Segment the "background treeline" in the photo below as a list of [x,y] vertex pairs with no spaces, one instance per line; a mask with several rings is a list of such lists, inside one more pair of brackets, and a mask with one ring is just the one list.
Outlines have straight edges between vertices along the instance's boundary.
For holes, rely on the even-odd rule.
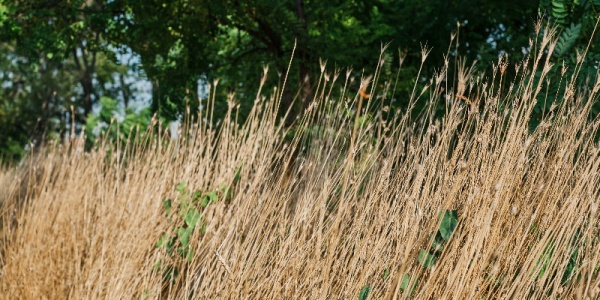
[[[106,128],[114,115],[124,121],[124,132],[138,124],[147,125],[154,114],[166,123],[180,118],[188,108],[194,111],[201,107],[206,90],[218,80],[216,112],[226,112],[228,95],[234,94],[243,115],[253,104],[265,64],[271,69],[267,86],[282,86],[293,49],[294,57],[282,102],[282,109],[292,107],[292,117],[300,111],[311,96],[325,60],[329,69],[344,72],[351,67],[355,76],[372,73],[377,66],[382,45],[389,44],[379,89],[390,83],[396,88],[387,100],[393,112],[405,109],[413,84],[426,84],[436,69],[440,69],[446,59],[452,63],[459,57],[483,62],[479,66],[488,66],[504,54],[512,62],[518,62],[531,52],[531,41],[538,39],[534,26],[538,17],[557,26],[559,39],[553,56],[551,76],[560,76],[564,73],[580,72],[578,93],[586,93],[585,81],[593,82],[600,59],[600,44],[591,38],[600,10],[600,0],[487,1],[469,0],[374,1],[352,0],[315,1],[307,0],[276,1],[222,0],[215,1],[183,0],[162,1],[104,0],[1,0],[0,5],[0,154],[6,161],[16,161],[30,149],[51,140],[61,140],[85,128],[91,136]],[[551,106],[553,98],[570,83],[554,79],[533,114],[541,117]],[[422,47],[426,44],[431,51],[420,72]],[[484,79],[493,69],[477,69]],[[573,68],[578,59],[584,59],[581,69]],[[453,83],[450,77],[447,87],[452,90]],[[588,49],[586,58],[579,55]]]

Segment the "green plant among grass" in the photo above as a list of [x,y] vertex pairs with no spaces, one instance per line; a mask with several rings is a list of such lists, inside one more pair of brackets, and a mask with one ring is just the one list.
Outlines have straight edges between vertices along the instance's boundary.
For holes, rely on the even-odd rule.
[[428,268],[432,267],[438,259],[443,249],[445,244],[449,241],[452,235],[458,224],[458,213],[454,210],[446,210],[443,215],[440,226],[438,230],[435,235],[431,234],[431,244],[430,249],[426,250],[421,250],[418,257],[418,260],[422,267]]
[[[190,243],[191,236],[199,230],[201,234],[205,234],[206,228],[206,223],[202,211],[212,203],[216,203],[221,195],[225,199],[231,196],[231,191],[228,185],[223,185],[219,190],[210,192],[192,191],[187,187],[187,183],[183,181],[175,188],[179,195],[176,199],[167,199],[163,200],[163,206],[167,219],[173,226],[159,238],[156,244],[156,248],[164,250],[173,262],[176,257],[182,258],[184,263],[189,263],[193,261],[194,249]],[[155,270],[163,270],[163,276],[165,280],[170,281],[175,280],[181,270],[182,266],[178,266],[171,264],[164,266],[161,260],[155,266]]]
[[561,284],[566,285],[572,283],[574,277],[577,272],[578,268],[578,259],[580,250],[578,245],[581,239],[581,234],[579,230],[577,230],[574,235],[571,241],[571,249],[568,263],[561,279]]
[[417,287],[419,283],[418,279],[412,279],[410,275],[406,274],[404,274],[402,278],[400,288],[403,292],[407,292],[409,296],[409,297],[413,297],[415,293]]
[[538,259],[535,266],[534,270],[531,275],[535,275],[537,271],[537,275],[536,277],[537,279],[541,279],[544,275],[548,266],[549,266],[554,252],[554,242],[550,241],[544,248],[543,252],[542,253]]
[[358,300],[366,300],[371,290],[371,287],[368,285],[367,285],[362,288],[361,289],[359,293]]
[[[443,249],[445,244],[450,240],[458,224],[458,214],[456,210],[445,210],[443,216],[439,213],[442,219],[439,228],[435,234],[430,234],[431,242],[429,249],[420,251],[417,260],[422,267],[427,268],[432,268],[439,258]],[[410,297],[414,296],[415,291],[418,284],[418,278],[412,279],[410,275],[404,274],[402,278],[400,289],[404,292],[409,292]]]
[[[578,261],[581,244],[581,233],[578,228],[571,239],[569,246],[570,249],[567,264],[562,274],[560,282],[562,286],[566,286],[574,283],[575,279],[579,279],[580,276],[576,276],[580,263]],[[554,241],[550,241],[545,247],[542,253],[536,262],[535,268],[532,272],[532,276],[537,275],[534,277],[538,280],[542,278],[546,272],[548,267],[552,261],[556,246]],[[555,271],[550,275],[554,278],[559,272]]]

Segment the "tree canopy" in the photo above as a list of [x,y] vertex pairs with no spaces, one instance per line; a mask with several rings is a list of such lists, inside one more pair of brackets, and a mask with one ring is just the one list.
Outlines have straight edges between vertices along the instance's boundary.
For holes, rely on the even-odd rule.
[[[103,97],[116,100],[123,114],[135,114],[137,109],[131,107],[142,94],[137,81],[147,82],[151,87],[151,99],[143,116],[155,114],[168,121],[181,117],[187,106],[198,109],[203,88],[219,78],[220,107],[226,108],[226,94],[234,92],[244,112],[251,106],[258,88],[263,66],[268,65],[273,71],[268,84],[281,85],[293,50],[295,54],[282,107],[288,109],[298,91],[298,98],[292,112],[299,113],[310,97],[320,70],[320,61],[327,61],[328,67],[343,70],[351,67],[356,74],[374,72],[382,45],[388,45],[388,73],[399,65],[400,58],[395,49],[399,49],[405,54],[397,94],[407,93],[415,82],[421,62],[421,49],[426,45],[431,51],[420,75],[426,78],[443,65],[447,55],[481,61],[481,66],[488,66],[503,54],[517,61],[529,52],[529,41],[536,38],[534,24],[539,17],[558,26],[560,37],[555,60],[574,64],[578,53],[588,46],[600,9],[600,0],[485,1],[471,0],[379,0],[375,1],[353,0],[314,1],[310,0],[218,0],[135,1],[131,0],[2,0],[0,6],[0,154],[11,160],[19,158],[27,148],[41,145],[45,140],[65,138],[71,132],[78,132],[90,116],[99,111]],[[592,40],[585,71],[594,76],[600,56],[597,40]],[[396,106],[407,105],[399,96]],[[456,34],[456,42],[450,45],[451,34]]]

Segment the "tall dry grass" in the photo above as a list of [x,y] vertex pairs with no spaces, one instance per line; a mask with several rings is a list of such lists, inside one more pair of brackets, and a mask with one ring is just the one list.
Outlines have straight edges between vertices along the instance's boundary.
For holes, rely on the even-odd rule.
[[[411,95],[411,108],[419,101],[430,101],[419,120],[404,115],[387,116],[375,89],[367,100],[349,91],[349,76],[323,73],[314,102],[297,122],[296,134],[290,139],[276,117],[278,92],[268,99],[259,96],[247,123],[237,127],[234,108],[218,129],[203,121],[181,131],[179,139],[150,139],[142,146],[115,147],[107,143],[88,153],[77,151],[77,142],[44,151],[7,174],[17,174],[15,179],[1,182],[6,194],[1,212],[0,283],[2,299],[191,299],[356,299],[364,286],[369,286],[369,299],[421,298],[432,299],[561,298],[598,299],[600,293],[599,170],[598,119],[589,120],[590,104],[598,99],[599,81],[585,94],[573,87],[565,92],[561,102],[534,132],[528,132],[528,120],[538,94],[545,92],[530,79],[536,70],[546,71],[549,63],[543,51],[553,46],[547,37],[532,56],[520,64],[516,78],[505,78],[507,61],[500,59],[494,77],[482,83],[472,78],[469,68],[462,66],[454,99],[467,98],[473,105],[456,100],[447,106],[448,114],[440,121],[432,117],[444,71],[431,82],[431,99],[423,99],[419,90]],[[195,230],[190,242],[195,251],[191,263],[155,247],[160,236],[178,224],[166,217],[162,200],[179,196],[175,186],[184,181],[193,190],[212,191],[225,184],[234,190],[230,200],[223,196],[203,211],[207,231]],[[439,213],[456,209],[460,222],[432,268],[424,268],[417,259],[421,250],[429,250],[430,236],[440,225]],[[182,270],[171,285],[154,266],[159,261],[175,264]],[[413,293],[402,286],[405,273],[418,283]],[[367,120],[354,109],[361,106],[374,114]],[[342,99],[331,100],[331,89],[343,89]],[[575,266],[572,278],[561,280],[568,266]],[[500,86],[513,85],[506,94]],[[237,170],[240,180],[234,184]]]

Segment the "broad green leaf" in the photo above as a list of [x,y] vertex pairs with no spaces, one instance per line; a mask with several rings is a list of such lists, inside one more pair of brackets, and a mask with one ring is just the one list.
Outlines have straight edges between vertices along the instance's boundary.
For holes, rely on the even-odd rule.
[[211,202],[216,203],[218,198],[217,195],[217,193],[213,191],[213,192],[206,193],[209,198]]
[[420,254],[419,252],[418,260],[421,265],[422,266],[426,268],[432,267],[435,263],[437,261],[437,257],[430,253],[424,250],[421,250]]
[[390,274],[389,266],[386,266],[385,270],[384,268],[383,279],[384,281],[388,279]]
[[358,300],[366,300],[371,290],[371,287],[367,285],[361,289],[359,293]]
[[165,247],[167,246],[167,242],[170,240],[170,236],[169,235],[165,233],[159,239],[156,244],[156,248],[160,248],[164,246]]
[[201,215],[196,208],[191,208],[187,213],[185,220],[186,225],[191,228],[195,228],[197,222],[200,218]]
[[433,249],[434,253],[439,253],[443,250],[445,241],[440,232],[439,230],[434,237],[432,239],[432,243],[431,248]]
[[408,292],[409,293],[409,297],[413,297],[417,286],[418,284],[418,280],[413,280],[412,283],[409,289],[409,285],[411,282],[411,278],[408,274],[404,274],[402,278],[400,289],[404,292]]
[[180,243],[185,247],[187,247],[189,244],[189,239],[193,230],[193,228],[182,228],[180,227],[176,229],[176,230],[179,240]]
[[178,193],[183,193],[185,192],[187,188],[186,185],[187,187],[187,183],[186,181],[182,181],[181,183],[176,186],[176,191],[180,192]]
[[442,237],[447,242],[450,238],[458,223],[458,215],[456,211],[454,210],[446,210],[441,223],[439,231]]
[[205,195],[201,197],[199,201],[200,206],[204,208],[207,207],[210,201],[208,196],[206,195]]
[[192,195],[192,199],[195,201],[201,198],[202,194],[203,193],[199,190],[197,191],[195,191]]

